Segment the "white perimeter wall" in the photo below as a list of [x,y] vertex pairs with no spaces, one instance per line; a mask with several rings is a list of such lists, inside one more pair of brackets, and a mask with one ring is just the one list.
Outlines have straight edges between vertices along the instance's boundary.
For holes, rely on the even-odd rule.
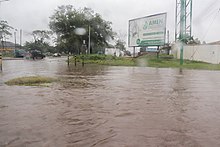
[[[201,61],[214,64],[220,64],[220,45],[196,45],[192,46],[184,46],[184,54],[183,52],[184,59],[199,61]],[[180,59],[180,44],[176,44],[172,46],[172,53],[176,58]]]
[[108,55],[113,55],[114,57],[114,53],[118,58],[121,54],[121,56],[124,56],[124,52],[119,49],[113,48],[106,48],[105,50],[105,54]]

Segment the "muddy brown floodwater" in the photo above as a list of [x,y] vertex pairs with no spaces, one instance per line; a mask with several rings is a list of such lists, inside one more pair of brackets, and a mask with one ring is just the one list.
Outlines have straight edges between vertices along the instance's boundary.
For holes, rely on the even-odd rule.
[[[162,69],[142,67],[115,67],[95,66],[75,67],[67,68],[64,58],[49,58],[39,61],[29,61],[25,60],[13,61],[4,61],[3,71],[0,75],[0,147],[220,147],[220,71],[191,70],[167,69]],[[50,87],[38,87],[6,86],[4,82],[15,77],[28,76],[31,75],[45,75],[59,78],[60,82],[52,84]]]

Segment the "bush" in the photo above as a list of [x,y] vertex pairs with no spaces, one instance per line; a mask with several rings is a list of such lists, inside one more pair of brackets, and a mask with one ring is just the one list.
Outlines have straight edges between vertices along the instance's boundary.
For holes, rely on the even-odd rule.
[[[82,55],[76,56],[76,61],[78,62],[82,62],[82,61],[84,57],[84,63],[91,64],[109,65],[120,66],[133,66],[135,65],[135,61],[133,59],[121,57],[117,57],[110,55],[100,55],[95,54],[91,55]],[[75,57],[74,57],[72,58],[71,58],[70,62],[74,63]]]

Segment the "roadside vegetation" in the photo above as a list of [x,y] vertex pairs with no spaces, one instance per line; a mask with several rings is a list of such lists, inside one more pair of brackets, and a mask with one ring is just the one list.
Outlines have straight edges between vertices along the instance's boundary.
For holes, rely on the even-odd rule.
[[184,60],[184,62],[182,66],[180,65],[180,61],[181,60],[172,58],[172,56],[165,56],[161,55],[159,59],[157,59],[153,57],[142,57],[148,60],[148,66],[152,67],[165,68],[179,68],[192,69],[196,69],[213,70],[220,70],[220,65],[207,63],[198,61],[186,60]]
[[[81,56],[76,56],[76,63],[83,62],[83,58],[85,64],[97,64],[101,65],[118,66],[141,66],[148,67],[167,68],[176,68],[195,69],[214,70],[220,70],[220,65],[215,64],[211,64],[203,62],[196,61],[184,60],[184,63],[181,67],[180,62],[178,59],[174,59],[172,55],[160,55],[158,59],[156,55],[146,55],[139,57],[135,58],[127,57],[117,57],[109,55],[83,55],[85,56],[79,55]],[[74,64],[75,60],[75,56],[70,59],[70,63]]]
[[[118,57],[113,56],[109,55],[97,55],[93,54],[95,55],[82,55],[76,56],[76,62],[79,63],[79,62],[82,63],[84,61],[85,64],[97,64],[101,65],[118,66],[136,66],[135,59],[132,58]],[[70,63],[73,63],[73,65],[75,61],[75,57],[73,57],[70,59]]]
[[48,77],[38,76],[32,76],[28,77],[21,77],[10,80],[4,83],[10,86],[14,85],[25,86],[48,86],[48,84],[49,84],[56,81],[56,79]]

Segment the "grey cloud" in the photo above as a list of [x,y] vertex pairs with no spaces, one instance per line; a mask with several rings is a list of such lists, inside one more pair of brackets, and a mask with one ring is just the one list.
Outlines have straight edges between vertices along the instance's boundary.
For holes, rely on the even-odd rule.
[[[128,26],[128,20],[135,18],[162,12],[168,12],[167,24],[167,28],[171,33],[171,40],[175,39],[174,38],[175,10],[175,0],[124,0],[60,0],[11,0],[8,2],[1,3],[0,12],[0,18],[7,20],[10,24],[16,28],[22,29],[27,32],[37,29],[48,29],[49,18],[53,13],[56,8],[61,5],[71,4],[76,7],[90,7],[96,12],[101,14],[105,19],[113,22],[113,29],[118,32],[120,31],[125,33],[123,34],[127,34]],[[220,8],[220,4],[219,0],[193,0],[193,13],[194,21],[193,30],[194,36],[199,38],[203,36],[207,27],[211,20],[209,19],[213,16],[214,10]],[[220,21],[220,16],[219,14],[215,21],[206,38],[207,42],[214,40],[220,40],[219,33],[220,35],[220,31],[218,28],[216,31],[216,23]],[[26,35],[24,39],[31,40],[30,36]]]

